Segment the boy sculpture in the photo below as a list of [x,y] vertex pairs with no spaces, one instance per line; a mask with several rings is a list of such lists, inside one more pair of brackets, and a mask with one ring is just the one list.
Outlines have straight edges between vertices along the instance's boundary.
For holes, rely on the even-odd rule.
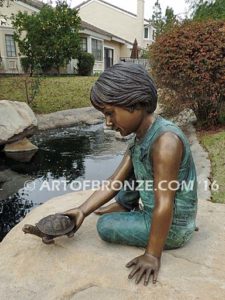
[[[197,207],[197,188],[195,167],[187,138],[177,126],[161,117],[154,114],[157,103],[157,92],[154,84],[148,73],[138,64],[119,63],[104,71],[92,88],[90,98],[93,106],[105,114],[106,125],[111,127],[124,136],[134,133],[135,139],[126,152],[120,164],[114,173],[109,179],[110,184],[107,188],[96,191],[80,206],[65,212],[65,214],[73,218],[77,229],[79,228],[86,217],[93,212],[101,215],[97,224],[97,229],[101,238],[108,242],[142,247],[146,248],[143,254],[128,262],[126,266],[133,268],[128,278],[134,278],[137,284],[143,279],[146,286],[152,276],[152,282],[156,284],[163,249],[173,249],[181,247],[190,240],[195,230],[195,226]],[[118,191],[115,187],[118,182],[123,182],[136,180],[136,189],[125,187]],[[114,196],[116,202],[104,207],[100,207],[110,201]],[[139,199],[143,205],[139,207]]]

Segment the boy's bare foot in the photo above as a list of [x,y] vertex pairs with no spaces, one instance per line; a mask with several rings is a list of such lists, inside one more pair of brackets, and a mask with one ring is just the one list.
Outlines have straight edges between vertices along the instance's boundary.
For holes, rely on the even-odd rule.
[[96,210],[94,213],[98,215],[102,215],[107,213],[118,212],[127,212],[128,210],[126,209],[118,203],[116,202],[114,203],[107,205],[109,206],[102,207]]

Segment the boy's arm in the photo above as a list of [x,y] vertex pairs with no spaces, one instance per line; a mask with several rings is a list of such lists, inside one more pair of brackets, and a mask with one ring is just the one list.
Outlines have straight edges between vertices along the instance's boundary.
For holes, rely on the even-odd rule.
[[[153,212],[150,235],[148,245],[145,252],[157,257],[160,257],[163,250],[166,239],[172,222],[173,214],[174,201],[177,185],[174,181],[178,181],[178,174],[183,152],[183,144],[179,138],[175,134],[168,132],[159,137],[154,146],[152,155],[154,178],[154,196],[155,204]],[[174,184],[170,183],[174,182]]]
[[[75,229],[76,231],[80,227],[85,217],[112,199],[118,192],[116,184],[117,181],[123,183],[129,176],[133,168],[131,158],[128,151],[127,151],[124,156],[120,164],[116,170],[110,178],[108,178],[108,183],[109,183],[106,187],[94,192],[83,204],[78,207],[69,210],[64,213],[65,214],[73,218],[74,218],[76,226]],[[112,185],[110,184],[116,182]]]
[[154,198],[155,204],[152,217],[150,234],[148,243],[145,254],[133,260],[126,265],[129,267],[133,265],[135,266],[129,276],[131,279],[136,273],[136,284],[141,280],[142,276],[145,276],[144,283],[148,284],[150,276],[153,273],[153,283],[156,282],[158,273],[160,266],[160,259],[165,243],[172,222],[173,214],[174,199],[176,191],[175,192],[176,185],[171,185],[172,189],[170,187],[170,183],[173,181],[177,181],[179,169],[183,152],[183,145],[180,139],[174,133],[167,132],[159,137],[154,144],[152,153],[152,157],[154,177]]

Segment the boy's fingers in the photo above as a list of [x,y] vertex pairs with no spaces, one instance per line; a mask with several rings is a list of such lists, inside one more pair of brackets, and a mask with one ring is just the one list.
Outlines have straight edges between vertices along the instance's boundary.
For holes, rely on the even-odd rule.
[[154,285],[157,281],[159,271],[157,270],[155,270],[153,274],[153,283]]
[[144,281],[144,285],[147,286],[149,282],[151,273],[152,270],[150,269],[149,268],[146,272]]
[[137,263],[137,259],[136,258],[132,260],[126,264],[126,268],[127,266],[128,268]]
[[136,278],[135,282],[137,285],[140,281],[143,275],[144,275],[145,269],[141,268],[138,273]]
[[128,278],[131,279],[140,269],[140,267],[138,266],[136,266],[129,275]]

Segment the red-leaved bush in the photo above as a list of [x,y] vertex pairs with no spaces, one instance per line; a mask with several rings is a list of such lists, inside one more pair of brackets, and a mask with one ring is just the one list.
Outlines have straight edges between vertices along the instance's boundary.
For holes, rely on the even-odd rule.
[[225,101],[225,21],[216,21],[211,20],[202,22],[185,21],[182,25],[178,25],[168,32],[158,37],[156,41],[150,48],[150,60],[152,68],[152,72],[158,86],[162,88],[168,88],[174,90],[178,96],[182,104],[186,103],[188,107],[193,109],[202,126],[212,126],[219,123],[221,107]]

